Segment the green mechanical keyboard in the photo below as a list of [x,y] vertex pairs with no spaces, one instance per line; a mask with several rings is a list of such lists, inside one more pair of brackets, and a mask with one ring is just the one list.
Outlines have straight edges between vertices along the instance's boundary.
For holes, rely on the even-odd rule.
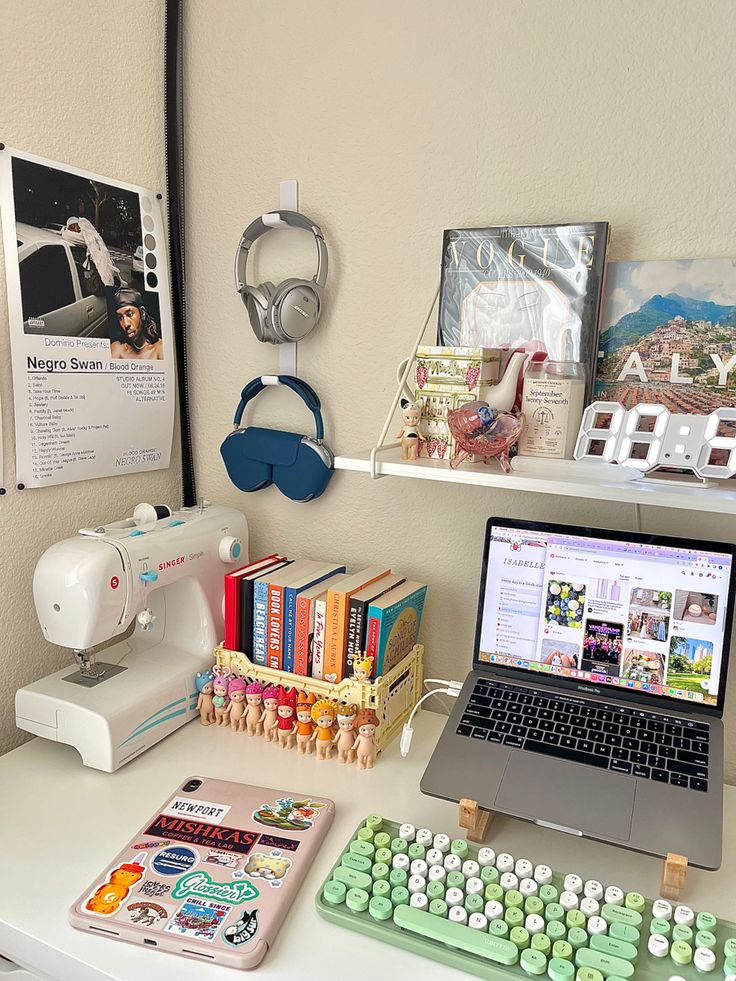
[[562,981],[701,981],[705,976],[736,981],[736,924],[663,900],[649,901],[637,892],[583,878],[574,873],[560,875],[544,865],[445,835],[369,814],[353,836],[316,897],[317,911],[333,922],[486,979],[539,977]]

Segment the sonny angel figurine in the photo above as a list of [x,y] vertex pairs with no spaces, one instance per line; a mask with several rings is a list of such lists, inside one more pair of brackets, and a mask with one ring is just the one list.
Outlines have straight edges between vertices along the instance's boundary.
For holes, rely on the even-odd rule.
[[337,750],[337,759],[340,764],[348,763],[353,761],[353,747],[356,739],[355,724],[358,709],[355,704],[340,704],[337,711],[337,731],[332,741]]
[[245,718],[246,722],[246,731],[248,735],[261,735],[263,732],[262,720],[264,711],[263,706],[263,685],[257,681],[253,681],[246,686],[246,701],[247,705]]
[[215,725],[227,725],[229,721],[229,706],[228,686],[231,673],[229,668],[216,666],[214,669],[213,688],[214,692],[213,699],[215,718]]
[[355,724],[358,734],[354,745],[353,752],[357,761],[357,767],[361,770],[373,768],[377,751],[374,736],[379,723],[378,717],[373,709],[365,708],[360,710],[355,720]]
[[302,755],[310,755],[314,749],[311,737],[314,731],[314,724],[312,720],[311,710],[316,700],[315,694],[302,691],[298,694],[296,710],[296,738],[297,754]]
[[407,398],[402,398],[401,403],[402,416],[404,424],[397,436],[401,443],[401,454],[402,460],[417,460],[420,452],[420,441],[426,443],[426,439],[419,430],[422,406],[421,401],[411,402]]
[[213,702],[213,674],[211,670],[197,673],[195,680],[195,686],[199,693],[197,704],[197,710],[199,711],[201,724],[204,726],[212,725],[215,721],[215,714]]
[[228,687],[228,694],[230,701],[228,715],[232,732],[242,732],[245,730],[246,718],[246,707],[245,703],[246,693],[246,682],[244,678],[240,677],[233,677],[229,680]]
[[273,685],[268,685],[263,692],[263,705],[264,709],[262,717],[263,734],[266,741],[270,742],[277,739],[276,728],[278,724],[278,710],[279,688]]
[[354,663],[353,680],[360,682],[370,682],[374,660],[373,656],[361,655]]

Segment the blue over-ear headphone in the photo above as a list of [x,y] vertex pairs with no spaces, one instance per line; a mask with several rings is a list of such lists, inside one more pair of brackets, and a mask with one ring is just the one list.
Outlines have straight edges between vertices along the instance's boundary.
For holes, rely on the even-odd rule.
[[[256,377],[244,387],[234,418],[234,431],[228,435],[221,445],[220,451],[230,479],[243,492],[253,492],[274,483],[285,496],[296,501],[308,501],[321,495],[333,473],[334,456],[324,441],[324,429],[320,401],[315,391],[305,382],[293,376],[280,375]],[[284,385],[300,396],[315,417],[315,437],[294,433],[256,427],[241,428],[241,422],[245,408],[266,386],[275,384]]]

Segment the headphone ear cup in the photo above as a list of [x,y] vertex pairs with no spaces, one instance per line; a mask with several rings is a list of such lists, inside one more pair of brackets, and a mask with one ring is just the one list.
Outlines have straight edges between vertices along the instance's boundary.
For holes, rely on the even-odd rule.
[[257,339],[263,343],[271,340],[268,315],[270,303],[274,289],[273,283],[265,283],[257,287],[246,287],[241,294],[248,313],[251,326]]
[[293,343],[303,339],[315,326],[319,319],[321,306],[320,291],[312,280],[288,279],[280,284],[271,301],[271,325],[278,342]]

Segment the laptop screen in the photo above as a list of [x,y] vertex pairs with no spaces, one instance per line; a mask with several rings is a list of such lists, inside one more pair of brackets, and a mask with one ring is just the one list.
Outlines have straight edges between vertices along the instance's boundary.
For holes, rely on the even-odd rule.
[[644,694],[656,699],[667,698],[715,706],[722,703],[728,636],[731,624],[733,547],[716,543],[687,543],[662,537],[590,531],[493,519],[488,525],[476,644],[476,663],[517,669]]

